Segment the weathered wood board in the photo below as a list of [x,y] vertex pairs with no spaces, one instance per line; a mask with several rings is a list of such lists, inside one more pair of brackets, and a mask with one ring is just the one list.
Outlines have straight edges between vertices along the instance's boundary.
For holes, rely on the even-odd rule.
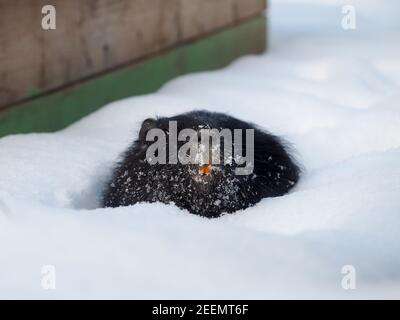
[[265,9],[265,0],[54,0],[50,1],[56,9],[56,30],[43,30],[41,24],[43,16],[41,10],[44,5],[49,4],[48,0],[0,0],[0,108],[49,91],[130,63],[138,59],[200,37],[258,14]]
[[55,131],[63,128],[112,101],[126,97],[154,92],[166,82],[175,77],[183,74],[220,68],[225,66],[238,57],[248,54],[256,54],[261,53],[265,50],[266,42],[266,20],[264,16],[259,16],[247,20],[239,24],[166,51],[106,73],[74,84],[47,94],[29,99],[20,103],[0,109],[0,137],[10,134],[36,132],[44,132]]

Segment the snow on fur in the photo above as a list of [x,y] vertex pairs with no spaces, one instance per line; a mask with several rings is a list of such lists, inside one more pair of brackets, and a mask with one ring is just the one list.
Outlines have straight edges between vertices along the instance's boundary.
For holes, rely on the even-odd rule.
[[[400,57],[398,1],[297,1],[270,1],[270,49],[265,55],[245,57],[222,70],[185,76],[168,83],[157,93],[114,102],[66,129],[57,133],[8,136],[0,140],[0,298],[9,298],[329,298],[400,297],[400,165]],[[135,137],[142,121],[148,117],[172,115],[191,110],[204,108],[227,113],[263,127],[293,143],[304,171],[301,182],[286,196],[265,199],[249,209],[211,220],[192,215],[171,205],[157,204],[140,204],[129,207],[98,209],[102,188],[110,176],[114,161]],[[341,27],[341,7],[345,4],[353,4],[357,11],[357,29],[345,31]],[[43,290],[41,286],[41,267],[52,264],[56,269],[56,290]],[[344,265],[355,266],[357,290],[344,290],[341,285]]]

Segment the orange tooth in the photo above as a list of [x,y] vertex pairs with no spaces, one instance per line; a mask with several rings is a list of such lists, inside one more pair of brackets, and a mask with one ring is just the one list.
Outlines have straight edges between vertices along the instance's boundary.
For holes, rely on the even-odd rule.
[[199,169],[199,172],[202,174],[206,175],[210,174],[211,170],[211,165],[209,164],[204,164],[206,165],[201,165]]

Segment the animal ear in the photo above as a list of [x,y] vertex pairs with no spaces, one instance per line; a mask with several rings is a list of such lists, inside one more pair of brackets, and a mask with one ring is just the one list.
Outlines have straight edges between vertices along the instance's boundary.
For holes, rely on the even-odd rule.
[[146,136],[148,131],[154,128],[156,128],[156,120],[152,118],[147,118],[149,119],[145,119],[142,123],[141,128],[139,133],[139,137],[141,140],[145,139]]

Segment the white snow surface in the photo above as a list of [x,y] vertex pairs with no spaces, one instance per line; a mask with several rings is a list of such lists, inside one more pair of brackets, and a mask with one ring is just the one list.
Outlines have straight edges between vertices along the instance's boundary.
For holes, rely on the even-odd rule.
[[[265,55],[242,57],[225,69],[183,76],[168,83],[156,93],[117,101],[61,131],[48,134],[13,135],[0,139],[0,298],[132,298],[136,299],[255,298],[400,298],[400,5],[398,1],[269,1],[269,48]],[[99,208],[100,193],[117,157],[134,140],[142,119],[158,115],[167,116],[199,108],[225,112],[245,120],[254,122],[291,142],[305,171],[300,182],[289,195],[264,200],[252,208],[216,219],[201,218],[170,205],[146,204],[110,209]],[[356,10],[356,30],[345,30],[341,28],[342,5],[353,5]],[[356,290],[342,289],[342,268],[350,264],[356,269]],[[56,290],[43,290],[42,266],[53,265],[56,271]]]

